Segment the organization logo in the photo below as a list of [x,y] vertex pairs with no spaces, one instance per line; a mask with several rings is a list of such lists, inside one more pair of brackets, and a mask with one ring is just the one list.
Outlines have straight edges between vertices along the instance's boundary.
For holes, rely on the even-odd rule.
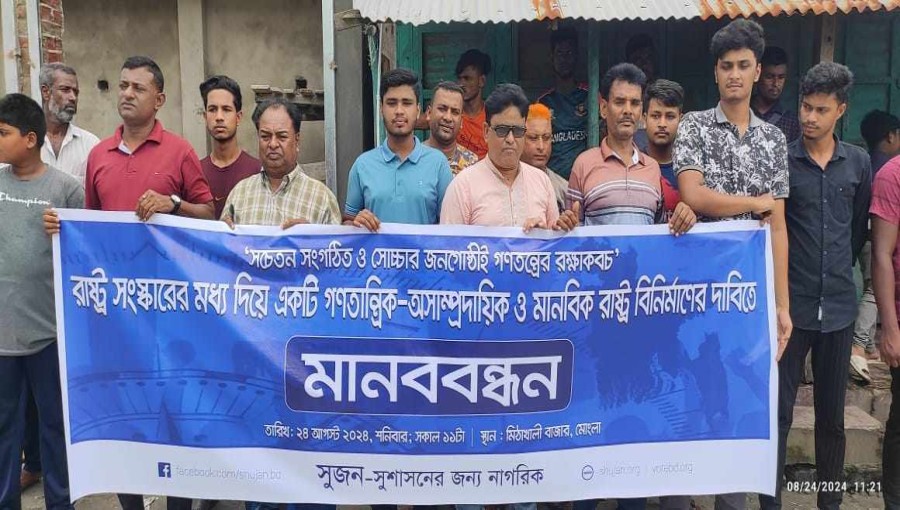
[[158,462],[158,478],[172,478],[172,473],[171,464],[166,462]]
[[588,481],[592,479],[594,475],[594,470],[592,466],[590,465],[586,465],[582,468],[581,475],[583,480]]

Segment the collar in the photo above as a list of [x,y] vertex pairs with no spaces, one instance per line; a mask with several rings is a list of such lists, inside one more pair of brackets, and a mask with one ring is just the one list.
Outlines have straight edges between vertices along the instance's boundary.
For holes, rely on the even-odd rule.
[[779,113],[783,115],[787,112],[783,107],[781,102],[779,98],[764,114],[757,114],[756,109],[752,107],[752,102],[751,105],[751,109],[757,116],[761,118],[770,116],[776,113]]
[[[61,144],[60,149],[68,144],[73,138],[82,136],[81,130],[71,122],[68,125]],[[50,146],[49,132],[45,136],[45,145]]]
[[[497,180],[505,185],[505,181],[496,166],[491,160],[489,155],[486,155],[483,159],[492,173],[497,179]],[[519,177],[521,176],[524,164],[520,161],[518,164],[518,172],[515,179],[511,184],[514,184],[519,181]]]
[[[600,148],[601,154],[604,161],[613,158],[625,164],[624,160],[614,151],[612,150],[607,141],[607,137],[601,141]],[[629,167],[639,163],[642,165],[646,164],[645,161],[644,156],[632,139],[633,154],[631,164],[625,167]]]
[[[305,175],[302,170],[301,166],[298,162],[294,167],[295,168],[285,175],[276,193],[290,185],[296,180],[303,179]],[[266,189],[270,189],[268,183],[269,179],[264,167],[261,167],[259,174],[261,178],[260,182]]]
[[[735,125],[729,121],[721,107],[721,101],[715,106],[715,119],[718,124],[722,124]],[[751,107],[749,110],[750,115],[750,119],[749,128],[753,128],[758,127],[765,124],[754,112]]]
[[[796,159],[805,159],[812,163],[813,161],[803,143],[803,138],[802,136],[788,145],[788,152],[790,156]],[[847,150],[834,133],[832,136],[835,143],[835,149],[829,162],[833,162],[838,160],[847,158]]]
[[786,113],[781,103],[780,99],[778,99],[767,112],[767,114],[772,113],[772,114],[776,113],[780,113],[782,114]]
[[[147,142],[152,142],[158,145],[161,144],[163,136],[164,130],[162,123],[157,119],[154,120],[155,124],[144,143],[139,146],[138,149],[143,146]],[[114,135],[115,145],[109,149],[110,151],[115,150],[119,150],[120,146],[123,146],[123,138],[124,124],[118,127]]]
[[[425,149],[423,145],[415,135],[413,135],[414,144],[414,148],[408,156],[406,160],[413,164],[417,164],[419,160],[424,153]],[[400,157],[389,148],[387,139],[387,137],[380,147],[380,153],[385,163],[389,163],[396,158]]]

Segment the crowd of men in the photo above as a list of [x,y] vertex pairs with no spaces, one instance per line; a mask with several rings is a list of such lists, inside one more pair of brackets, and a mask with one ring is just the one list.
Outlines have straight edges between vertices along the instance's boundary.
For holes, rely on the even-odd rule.
[[[56,207],[133,212],[142,220],[163,214],[252,225],[345,224],[378,232],[381,223],[505,226],[568,231],[583,225],[646,225],[666,223],[673,235],[683,235],[698,221],[756,219],[771,225],[778,342],[778,488],[775,497],[759,496],[761,508],[779,508],[787,437],[806,357],[811,352],[815,400],[816,460],[819,483],[842,480],[846,441],[843,410],[848,377],[871,381],[866,360],[877,350],[891,369],[894,401],[885,433],[882,487],[886,508],[900,509],[900,252],[900,120],[887,112],[872,111],[859,127],[870,152],[838,140],[834,130],[847,109],[854,75],[843,65],[823,61],[807,71],[800,82],[799,113],[780,104],[789,66],[784,50],[766,46],[760,25],[741,19],[718,30],[710,42],[720,100],[713,109],[683,112],[685,92],[678,83],[656,76],[651,38],[639,37],[628,43],[626,62],[610,67],[601,80],[599,101],[604,135],[598,147],[587,147],[587,90],[574,81],[578,39],[573,29],[556,29],[550,46],[556,85],[532,103],[518,84],[500,84],[484,98],[491,60],[479,50],[465,51],[456,67],[456,81],[439,82],[423,116],[420,79],[408,69],[388,71],[380,82],[381,113],[387,134],[385,142],[359,156],[350,170],[346,201],[342,210],[333,192],[305,173],[299,163],[301,110],[285,99],[269,99],[257,105],[251,117],[258,134],[257,160],[238,145],[236,131],[243,118],[242,90],[232,78],[214,75],[199,86],[213,151],[201,161],[187,141],[166,130],[156,117],[166,100],[163,72],[151,58],[131,57],[122,64],[117,109],[123,123],[103,141],[73,124],[79,91],[75,69],[54,63],[40,70],[42,105],[19,93],[0,98],[0,187],[0,240],[0,406],[0,508],[19,508],[20,490],[43,477],[46,507],[70,508],[53,299],[50,235],[60,232]],[[715,508],[745,508],[746,494],[718,495]],[[840,508],[842,492],[822,490],[818,495],[819,508]],[[860,259],[865,281],[862,301],[857,300],[852,270]],[[662,497],[663,508],[691,508],[689,495]],[[125,510],[144,508],[141,495],[119,495]],[[622,499],[619,509],[645,508],[646,499]],[[169,509],[190,508],[191,500],[168,498]],[[431,131],[424,143],[413,132],[417,126]],[[596,500],[575,502],[578,510],[595,508]],[[248,509],[276,508],[272,504],[247,502]],[[876,316],[881,315],[880,342],[875,343]],[[519,503],[517,509],[535,508],[533,503]]]

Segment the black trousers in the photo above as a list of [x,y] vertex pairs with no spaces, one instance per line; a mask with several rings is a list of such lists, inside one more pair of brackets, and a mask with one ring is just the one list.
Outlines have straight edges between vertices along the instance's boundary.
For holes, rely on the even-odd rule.
[[[122,510],[144,510],[143,496],[139,495],[121,494],[117,494]],[[166,497],[167,505],[167,510],[191,510],[192,500],[183,498]]]
[[[760,508],[765,509],[780,509],[787,438],[792,425],[794,407],[807,353],[811,350],[814,381],[815,447],[817,475],[818,482],[841,482],[843,478],[846,438],[844,428],[844,409],[854,326],[850,325],[840,330],[826,333],[795,328],[787,347],[779,363],[779,383],[778,416],[779,431],[778,444],[778,463],[776,497],[760,495]],[[839,509],[842,501],[843,492],[818,492],[817,505],[819,509]]]
[[888,421],[886,425],[883,447],[883,480],[882,487],[885,506],[886,510],[900,510],[900,368],[891,369],[892,381],[891,389],[892,393],[892,402]]

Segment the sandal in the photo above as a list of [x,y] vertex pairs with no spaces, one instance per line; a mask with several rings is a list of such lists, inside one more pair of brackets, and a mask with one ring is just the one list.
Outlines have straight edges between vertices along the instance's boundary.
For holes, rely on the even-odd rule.
[[860,355],[852,355],[850,359],[850,377],[863,385],[868,385],[873,381],[869,370],[867,361],[865,357]]

